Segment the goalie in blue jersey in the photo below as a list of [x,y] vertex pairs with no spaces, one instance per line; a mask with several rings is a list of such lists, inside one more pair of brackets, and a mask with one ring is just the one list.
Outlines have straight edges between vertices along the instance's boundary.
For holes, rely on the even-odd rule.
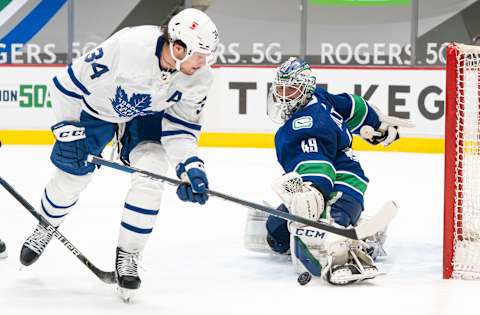
[[[398,126],[413,127],[411,122],[382,114],[378,109],[359,96],[345,93],[334,95],[316,86],[316,79],[309,66],[303,60],[292,57],[278,68],[268,101],[268,115],[275,122],[283,124],[275,134],[275,146],[277,158],[286,174],[272,184],[272,188],[283,202],[279,209],[315,221],[319,220],[343,227],[355,226],[359,223],[364,206],[364,195],[369,181],[356,157],[352,153],[352,134],[358,134],[373,145],[381,144],[386,146],[399,139]],[[380,274],[374,262],[375,257],[384,253],[382,245],[386,235],[381,230],[369,240],[354,241],[279,218],[252,211],[247,221],[245,241],[247,248],[262,251],[266,249],[279,253],[290,253],[298,273],[317,276],[333,284],[346,284],[373,278]]]

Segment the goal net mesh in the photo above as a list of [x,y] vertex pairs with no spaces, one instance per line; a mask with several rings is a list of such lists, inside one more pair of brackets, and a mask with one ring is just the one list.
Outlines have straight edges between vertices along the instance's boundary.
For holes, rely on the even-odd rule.
[[[454,50],[452,58],[447,65],[447,78],[449,71],[455,71],[455,80],[454,84],[447,82],[448,94],[455,88],[455,104],[450,104],[447,96],[447,107],[453,108],[455,112],[455,121],[446,120],[446,141],[454,141],[455,147],[455,152],[446,152],[446,155],[454,153],[454,165],[445,167],[454,167],[454,178],[446,178],[446,181],[454,181],[454,200],[453,205],[446,205],[445,216],[449,216],[453,224],[452,229],[446,229],[445,233],[453,233],[453,242],[450,255],[451,278],[474,279],[480,279],[480,47],[460,44],[449,45],[449,50]],[[446,145],[446,151],[452,151]],[[448,129],[455,131],[448,133]]]

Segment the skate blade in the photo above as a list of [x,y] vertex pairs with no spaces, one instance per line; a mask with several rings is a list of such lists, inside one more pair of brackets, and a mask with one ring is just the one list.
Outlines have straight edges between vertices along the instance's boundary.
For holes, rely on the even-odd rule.
[[120,298],[125,303],[131,303],[135,295],[135,290],[123,288],[117,286],[117,293]]
[[8,255],[6,251],[5,251],[1,253],[0,254],[0,259],[3,259],[8,257]]

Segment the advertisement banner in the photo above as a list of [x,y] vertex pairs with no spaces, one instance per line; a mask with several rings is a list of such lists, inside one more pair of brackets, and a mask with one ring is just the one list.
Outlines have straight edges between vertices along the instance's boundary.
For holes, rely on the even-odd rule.
[[[313,68],[318,85],[335,94],[345,92],[359,95],[378,107],[385,113],[396,117],[413,120],[416,124],[416,128],[402,131],[402,135],[410,137],[431,138],[442,138],[444,133],[444,99],[445,71],[441,69],[374,68]],[[266,103],[268,88],[275,74],[275,68],[271,67],[220,67],[215,70],[215,80],[209,98],[206,117],[205,130],[219,132],[249,132],[256,133],[273,132],[277,127],[268,118],[266,114]]]
[[[402,138],[442,140],[444,135],[445,91],[445,69],[381,68],[313,67],[318,85],[335,94],[344,92],[359,95],[378,107],[388,115],[411,120],[416,124],[415,128],[402,130]],[[251,146],[272,147],[272,135],[278,127],[267,116],[267,96],[270,85],[275,73],[275,67],[268,66],[248,67],[219,66],[214,68],[214,82],[207,101],[202,129],[205,137],[210,135],[209,145]],[[45,136],[51,125],[55,123],[52,106],[63,106],[50,98],[49,81],[60,70],[59,66],[55,67],[15,66],[0,67],[0,135],[6,131],[28,132],[32,143],[35,143],[35,131],[43,131]],[[24,139],[22,143],[30,143]]]

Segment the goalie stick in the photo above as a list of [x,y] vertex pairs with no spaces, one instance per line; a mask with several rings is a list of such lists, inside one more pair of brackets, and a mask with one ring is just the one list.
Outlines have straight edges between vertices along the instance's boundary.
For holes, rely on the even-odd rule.
[[26,201],[12,186],[1,177],[0,178],[0,184],[19,202],[38,220],[40,224],[46,228],[46,230],[53,234],[70,252],[74,255],[103,282],[108,284],[112,284],[116,283],[115,272],[109,272],[103,271],[98,268],[89,261],[84,255],[53,226],[36,211],[31,204]]
[[[277,210],[271,207],[266,206],[241,199],[222,193],[208,189],[206,191],[208,195],[216,197],[251,208],[268,213],[274,216],[299,223],[351,239],[356,240],[363,239],[376,233],[390,222],[397,213],[397,205],[392,201],[387,202],[376,214],[367,221],[351,228],[345,228],[339,227],[326,223],[318,221],[312,221],[299,216]],[[87,161],[97,165],[101,165],[129,173],[139,173],[151,178],[157,180],[176,186],[183,183],[179,180],[147,171],[106,160],[89,154]]]

